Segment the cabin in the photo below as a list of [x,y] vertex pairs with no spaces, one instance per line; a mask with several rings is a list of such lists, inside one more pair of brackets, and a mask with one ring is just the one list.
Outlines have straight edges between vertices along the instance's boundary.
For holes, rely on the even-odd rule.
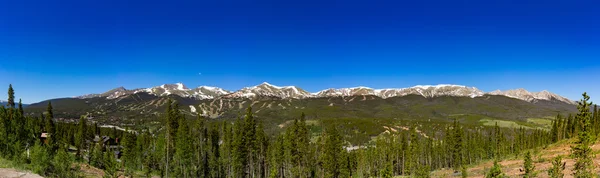
[[121,151],[123,148],[122,146],[118,145],[119,141],[119,139],[117,138],[112,138],[109,136],[100,136],[96,135],[93,140],[90,141],[96,144],[100,144],[102,147],[104,151],[110,151],[114,153],[116,159],[119,159],[122,155]]
[[49,136],[49,134],[47,133],[41,133],[40,137],[39,138],[42,143],[47,144],[48,142],[48,140],[47,140]]

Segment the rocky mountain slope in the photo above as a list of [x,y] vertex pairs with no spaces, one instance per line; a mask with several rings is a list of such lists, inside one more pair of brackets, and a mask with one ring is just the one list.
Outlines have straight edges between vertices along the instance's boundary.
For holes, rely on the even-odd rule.
[[174,84],[165,84],[158,86],[147,88],[128,90],[123,87],[113,89],[101,94],[90,94],[77,97],[76,98],[86,99],[91,98],[102,97],[108,99],[116,99],[123,96],[139,93],[145,93],[157,96],[177,95],[182,97],[186,97],[198,99],[210,99],[228,94],[231,93],[230,92],[220,88],[207,86],[202,86],[192,89],[187,88],[184,84],[180,83]]
[[[481,124],[480,121],[508,120],[526,126],[531,118],[550,118],[559,113],[564,115],[576,112],[576,106],[568,99],[546,91],[535,93],[522,90],[486,93],[474,87],[451,85],[416,86],[407,88],[391,89],[374,89],[366,87],[331,89],[310,93],[298,87],[292,86],[281,87],[265,83],[231,92],[220,88],[203,86],[191,89],[181,83],[160,85],[155,87],[129,90],[121,87],[104,93],[71,98],[60,98],[51,100],[57,118],[67,120],[76,120],[84,116],[100,123],[130,127],[142,127],[153,124],[159,126],[168,100],[174,100],[182,113],[187,117],[193,118],[199,115],[215,120],[229,120],[241,117],[248,107],[252,107],[254,114],[270,129],[277,129],[282,124],[305,113],[309,120],[333,119],[341,121],[349,119],[361,119],[376,123],[378,119],[433,121],[447,122],[459,117]],[[36,116],[45,111],[48,101],[32,104],[26,108],[27,115]]]
[[129,90],[122,87],[113,89],[101,94],[93,94],[77,97],[82,99],[98,97],[104,97],[107,99],[116,99],[124,96],[143,92],[157,96],[161,96],[174,95],[202,100],[203,99],[228,98],[243,98],[272,97],[283,99],[296,99],[319,98],[338,97],[361,96],[370,95],[382,98],[400,97],[410,95],[419,95],[428,98],[444,96],[469,97],[471,98],[480,97],[486,94],[491,95],[500,95],[518,99],[529,102],[536,102],[540,100],[563,102],[569,104],[575,104],[575,102],[569,99],[547,91],[535,92],[530,92],[524,89],[519,89],[503,91],[494,91],[486,93],[474,87],[444,84],[436,85],[419,85],[407,88],[399,88],[377,89],[366,87],[341,88],[337,89],[333,88],[327,89],[314,93],[310,93],[296,86],[286,86],[282,87],[263,82],[265,83],[250,87],[245,87],[239,90],[232,92],[216,87],[201,86],[194,89],[189,89],[183,83],[169,84],[165,84],[158,86],[149,88]]

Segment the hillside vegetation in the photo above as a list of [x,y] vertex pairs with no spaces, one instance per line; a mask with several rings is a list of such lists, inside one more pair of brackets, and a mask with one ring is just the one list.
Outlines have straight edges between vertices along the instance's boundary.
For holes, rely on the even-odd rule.
[[[157,112],[161,124],[140,129],[122,131],[115,128],[101,128],[91,117],[82,117],[74,123],[63,122],[54,116],[55,110],[52,102],[48,102],[42,115],[33,115],[19,104],[14,102],[14,90],[9,86],[8,108],[0,107],[0,148],[0,156],[46,177],[79,177],[101,169],[104,177],[133,176],[194,177],[388,177],[398,176],[427,177],[436,176],[430,171],[450,169],[465,173],[468,166],[523,155],[525,150],[533,150],[546,147],[561,140],[578,137],[573,149],[576,175],[588,175],[593,168],[589,147],[600,131],[600,119],[597,108],[590,108],[589,97],[584,93],[575,115],[558,115],[548,123],[543,117],[504,120],[493,117],[500,114],[487,111],[475,110],[468,114],[459,113],[445,114],[436,113],[439,117],[407,118],[354,116],[346,113],[345,117],[327,116],[340,109],[355,108],[354,114],[375,112],[360,108],[378,106],[388,106],[387,102],[397,102],[389,105],[403,106],[415,111],[432,106],[442,112],[451,107],[437,104],[449,102],[466,107],[481,107],[493,110],[498,109],[498,105],[490,105],[488,99],[452,98],[415,98],[422,103],[416,106],[412,99],[402,98],[395,100],[366,99],[349,107],[342,105],[321,115],[316,109],[311,116],[297,110],[298,116],[268,128],[270,120],[257,114],[262,112],[250,106],[233,119],[208,118],[197,115],[193,118],[181,109],[181,103],[169,98],[162,98],[153,102],[164,102],[164,112]],[[516,112],[537,113],[530,110],[541,106],[531,103],[518,101],[522,108],[515,108]],[[495,177],[503,175],[500,164],[496,164],[488,173]],[[426,112],[410,113],[404,115],[425,116]],[[556,105],[551,103],[543,106],[550,110]],[[458,112],[472,111],[467,108],[457,108]],[[502,97],[508,102],[517,102],[509,98]],[[368,104],[370,100],[377,104]],[[314,117],[324,115],[328,117]]]

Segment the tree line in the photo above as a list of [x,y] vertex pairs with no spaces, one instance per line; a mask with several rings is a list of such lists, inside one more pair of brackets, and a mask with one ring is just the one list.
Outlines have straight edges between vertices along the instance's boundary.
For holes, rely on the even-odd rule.
[[[392,177],[398,175],[417,177],[429,177],[432,170],[450,168],[467,176],[466,166],[493,159],[497,160],[525,154],[531,160],[531,155],[522,151],[542,147],[561,140],[577,136],[581,137],[581,155],[592,154],[586,148],[600,131],[600,120],[597,107],[590,111],[589,97],[579,103],[579,114],[565,117],[558,115],[552,123],[551,130],[524,128],[503,128],[499,126],[469,126],[462,124],[456,119],[440,130],[424,131],[412,126],[406,131],[383,133],[365,145],[358,147],[349,144],[336,125],[325,126],[324,132],[312,132],[303,113],[287,124],[283,133],[267,134],[260,119],[255,118],[251,107],[235,121],[212,121],[201,116],[190,119],[180,112],[178,103],[169,99],[163,116],[165,125],[157,129],[145,129],[134,131],[124,131],[108,128],[100,128],[83,117],[76,123],[55,123],[50,102],[47,111],[39,117],[25,116],[23,106],[14,104],[14,90],[9,86],[7,107],[0,107],[0,153],[3,158],[13,160],[43,175],[53,177],[78,177],[77,165],[85,163],[105,170],[105,177],[127,176],[200,177],[230,178],[263,177],[283,178],[288,177]],[[118,140],[117,147],[122,156],[115,156],[112,151],[92,140],[104,134]],[[589,168],[589,161],[582,161],[579,167]],[[49,135],[45,142],[39,141],[42,133]],[[500,175],[491,172],[498,169],[492,168],[489,175]]]

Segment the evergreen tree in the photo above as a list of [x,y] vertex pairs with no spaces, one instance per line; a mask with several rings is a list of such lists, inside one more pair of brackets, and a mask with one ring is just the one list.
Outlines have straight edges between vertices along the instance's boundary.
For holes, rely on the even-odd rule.
[[344,174],[344,168],[343,164],[345,151],[343,147],[343,143],[344,141],[338,130],[336,126],[331,126],[325,131],[324,138],[325,136],[324,151],[322,157],[322,161],[324,173],[324,177],[333,178],[346,177]]
[[590,147],[593,141],[592,139],[590,121],[591,117],[590,108],[591,103],[587,101],[591,98],[586,94],[588,93],[583,93],[583,99],[579,103],[577,107],[580,112],[576,115],[576,119],[581,121],[583,125],[582,129],[579,133],[577,144],[576,146],[572,146],[572,155],[576,162],[575,163],[573,171],[573,175],[576,177],[592,177],[593,165],[592,159],[593,155],[591,147]]
[[78,126],[77,132],[75,138],[75,145],[77,148],[77,156],[82,156],[81,154],[83,149],[84,149],[85,140],[88,138],[86,134],[87,132],[87,128],[86,119],[82,117],[79,121]]
[[59,149],[54,158],[52,162],[52,169],[53,167],[54,171],[53,170],[54,176],[51,177],[76,177],[76,172],[71,170],[72,165],[74,161],[73,157],[63,149]]
[[182,123],[178,128],[176,144],[176,149],[174,160],[176,164],[175,171],[175,175],[173,176],[180,177],[192,177],[191,168],[190,166],[192,162],[191,158],[193,153],[192,148],[190,144],[189,129],[188,125],[184,119],[180,117],[180,121],[177,123]]
[[381,178],[392,178],[393,176],[393,170],[391,161],[386,161],[386,162],[383,169],[379,172]]
[[534,171],[535,167],[532,160],[530,151],[529,151],[527,152],[526,152],[524,160],[524,166],[525,172],[524,177],[526,178],[535,177],[534,175]]
[[52,101],[49,101],[47,106],[46,115],[46,119],[53,119],[54,117],[53,112],[53,108],[51,102]]
[[430,167],[427,165],[424,166],[420,165],[415,174],[415,177],[420,178],[428,178],[432,177],[430,175]]
[[453,126],[454,133],[453,131],[453,140],[452,138],[453,144],[452,150],[453,162],[453,166],[456,171],[460,170],[463,164],[462,154],[463,150],[463,132],[458,122],[455,118]]
[[53,120],[52,108],[51,103],[49,103],[47,108],[45,128],[47,135],[47,144],[50,149],[50,152],[53,153],[58,149],[58,145],[59,135],[57,134],[55,124]]
[[501,165],[499,164],[497,160],[494,160],[494,164],[492,168],[490,170],[486,175],[486,178],[501,178],[505,177],[505,176],[501,169]]
[[50,172],[51,164],[52,159],[50,154],[46,148],[42,146],[38,143],[37,143],[32,147],[31,152],[31,165],[33,172],[34,172],[41,175],[46,175],[46,173]]
[[410,133],[410,140],[406,156],[407,158],[407,164],[408,174],[414,174],[417,170],[418,167],[420,163],[419,156],[420,155],[418,152],[420,149],[418,136],[415,128],[413,127],[412,126]]
[[463,178],[467,178],[468,176],[468,171],[466,166],[464,164],[461,168],[461,177]]
[[18,108],[18,113],[22,116],[24,116],[24,109],[23,108],[21,99],[19,99]]
[[10,108],[15,108],[14,95],[15,94],[13,89],[12,84],[9,84],[8,93],[8,97],[7,106]]
[[125,170],[126,174],[131,175],[136,167],[136,158],[139,157],[139,152],[143,150],[140,150],[136,149],[136,135],[132,133],[129,133],[129,130],[126,130],[126,131],[123,138],[121,142],[121,146],[123,146],[123,151],[122,149],[123,154],[121,157]]
[[565,168],[565,163],[562,162],[562,158],[559,154],[559,156],[555,157],[552,162],[552,166],[548,171],[548,176],[551,178],[563,178],[564,176],[563,171]]
[[251,135],[253,136],[255,134],[250,132],[253,132],[254,130],[252,126],[246,126],[247,124],[251,124],[255,123],[252,114],[252,110],[250,106],[246,111],[246,115],[243,120],[239,119],[235,122],[234,127],[234,138],[232,143],[233,149],[232,148],[233,162],[233,166],[235,174],[235,177],[239,177],[243,178],[247,177],[250,173],[251,169],[250,170],[251,156],[252,152],[254,149],[252,142]]
[[264,130],[262,122],[259,122],[258,124],[256,136],[257,137],[256,142],[257,140],[257,162],[258,170],[257,176],[260,177],[266,177],[267,175],[268,167],[267,162],[268,164],[268,155],[269,143],[269,139]]
[[115,156],[113,152],[107,150],[103,155],[103,159],[102,161],[105,172],[104,177],[109,178],[113,178],[118,177],[117,173],[118,169],[118,164],[116,160]]

